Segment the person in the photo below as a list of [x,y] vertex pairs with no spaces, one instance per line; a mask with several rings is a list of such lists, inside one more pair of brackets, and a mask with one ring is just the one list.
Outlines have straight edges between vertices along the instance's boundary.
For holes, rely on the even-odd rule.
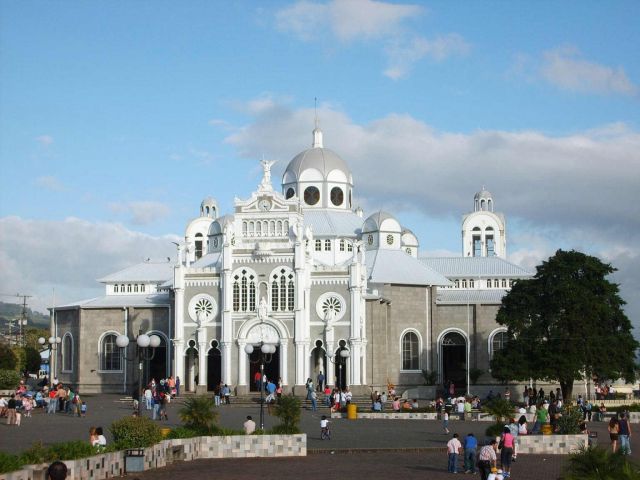
[[619,425],[617,417],[613,416],[608,425],[608,430],[610,437],[612,452],[615,453],[617,449],[618,438],[619,432]]
[[15,398],[15,394],[12,394],[7,404],[7,425],[17,425],[17,414],[16,410],[17,402]]
[[458,434],[454,433],[452,438],[448,441],[447,445],[448,461],[448,472],[456,474],[457,472],[457,466],[458,456],[462,447],[461,443],[458,439]]
[[475,474],[475,469],[477,446],[477,440],[473,434],[474,433],[469,433],[464,440],[464,467],[465,473]]
[[465,400],[459,400],[456,404],[456,411],[460,420],[465,420],[464,401]]
[[393,398],[392,405],[392,409],[395,413],[396,412],[400,411],[400,401],[398,397],[397,396]]
[[445,410],[444,414],[443,415],[443,429],[445,433],[446,434],[450,433],[448,427],[449,419],[449,415],[448,411]]
[[317,395],[315,391],[311,391],[310,393],[311,409],[312,411],[316,411],[317,409]]
[[152,413],[152,419],[154,420],[158,420],[160,415],[160,411],[161,401],[160,394],[158,390],[154,390],[154,393],[152,399],[152,404],[153,408]]
[[325,378],[323,373],[324,372],[320,371],[317,376],[317,387],[318,391],[323,391],[324,382]]
[[180,386],[181,384],[179,375],[178,377],[177,375],[175,383],[176,393],[176,397],[179,397],[180,395]]
[[597,420],[599,421],[603,421],[605,417],[606,411],[607,411],[606,407],[603,402],[602,402],[600,406],[598,408],[598,413]]
[[256,391],[258,391],[258,393],[261,389],[261,383],[262,376],[259,370],[257,370],[254,375],[254,382]]
[[56,391],[53,387],[49,392],[48,397],[49,395],[49,402],[47,410],[47,414],[55,414],[57,409],[58,403],[58,398],[56,392]]
[[219,384],[214,387],[214,402],[215,406],[220,406],[221,402],[221,389]]
[[47,473],[47,480],[64,480],[67,476],[68,471],[67,467],[63,462],[59,461],[55,461],[48,466]]
[[275,402],[275,396],[276,386],[273,382],[273,381],[269,380],[266,386],[267,394],[265,401],[267,404]]
[[250,435],[255,432],[256,428],[256,423],[252,420],[252,416],[247,416],[245,421],[243,425],[244,431],[246,435]]
[[148,385],[147,387],[144,391],[144,395],[145,401],[146,410],[152,410],[153,403],[152,398],[152,393],[151,389]]
[[419,404],[417,400],[417,399],[414,398],[411,403],[411,409],[414,410],[418,409],[419,408]]
[[488,480],[504,480],[505,478],[504,474],[502,469],[494,468],[488,476]]
[[325,406],[330,407],[331,407],[332,396],[330,387],[327,385],[325,385],[324,392],[324,400]]
[[100,449],[104,449],[105,446],[106,448],[107,442],[106,438],[104,435],[102,427],[96,427],[96,433],[98,437],[98,442],[97,444]]
[[231,392],[229,386],[226,384],[224,384],[224,386],[222,390],[223,396],[224,396],[225,404],[230,405],[230,394]]
[[482,448],[478,456],[478,467],[480,471],[482,480],[488,480],[489,475],[492,469],[496,467],[497,459],[496,450],[497,452],[497,441],[493,438],[490,443]]
[[380,396],[378,396],[376,400],[374,402],[372,407],[372,411],[374,412],[378,412],[378,413],[382,411],[382,405],[380,400]]
[[323,440],[326,438],[330,440],[331,439],[331,435],[329,427],[329,421],[325,415],[324,414],[321,418],[320,422],[321,434],[321,440]]
[[518,435],[526,435],[528,434],[527,421],[526,417],[527,416],[523,415],[519,418],[518,423]]
[[512,462],[516,462],[517,458],[518,450],[519,423],[513,417],[508,426],[510,432],[513,437],[513,449]]
[[91,446],[95,447],[99,445],[99,438],[97,433],[96,432],[96,427],[90,427],[89,432],[89,442]]
[[500,459],[501,457],[501,466],[504,471],[506,477],[510,476],[510,471],[514,449],[514,438],[508,426],[505,426],[501,438],[500,444],[502,445]]
[[540,433],[541,426],[547,423],[548,416],[549,412],[546,408],[541,407],[536,410],[536,420],[533,429],[531,433],[534,434]]
[[630,423],[626,415],[623,411],[620,416],[619,425],[619,435],[620,449],[624,455],[630,455],[631,453],[630,441],[631,431]]
[[163,420],[168,421],[168,414],[167,412],[170,395],[163,391],[160,394],[160,420]]

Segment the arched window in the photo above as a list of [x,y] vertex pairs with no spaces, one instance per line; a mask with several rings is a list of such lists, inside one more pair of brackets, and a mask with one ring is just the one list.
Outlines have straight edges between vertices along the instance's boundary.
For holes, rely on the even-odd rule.
[[62,344],[62,371],[69,372],[73,371],[73,339],[70,333],[67,332],[63,337]]
[[146,284],[141,284],[140,287],[140,292],[144,293],[146,288],[145,285]]
[[102,339],[99,351],[100,351],[100,369],[104,371],[118,371],[122,370],[121,365],[121,359],[120,350],[116,343],[117,334],[113,333],[110,333],[105,335]]
[[325,242],[325,251],[331,251],[331,241],[330,239],[326,239]]
[[410,331],[405,333],[402,339],[402,370],[420,370],[419,353],[419,340],[417,334],[414,332]]
[[321,240],[317,239],[315,241],[315,251],[321,251],[322,247],[322,243]]
[[127,293],[131,293],[132,291],[132,286],[131,284],[127,284]]
[[457,278],[454,282],[455,286],[455,288],[459,288],[460,283],[458,279]]
[[255,311],[256,305],[256,275],[254,272],[247,269],[243,269],[234,273],[232,286],[233,306],[233,311],[237,312],[240,311]]
[[345,250],[345,240],[343,239],[341,239],[339,243],[339,251],[344,252]]
[[195,258],[196,260],[202,257],[203,253],[203,236],[200,232],[195,235]]
[[474,288],[474,279],[469,279],[469,286],[470,288]]
[[467,281],[468,280],[464,279],[462,281],[462,288],[467,288]]
[[119,289],[117,284],[116,283],[113,287],[113,291],[114,293],[118,293]]
[[271,306],[273,311],[293,311],[295,306],[295,289],[294,274],[292,270],[285,267],[281,267],[271,273],[270,280],[271,278]]
[[496,352],[502,350],[506,346],[508,338],[507,332],[503,330],[498,330],[491,335],[490,337],[489,354],[491,359]]
[[138,284],[134,284],[134,293],[137,293],[139,289],[139,285]]
[[487,288],[491,288],[492,286],[492,281],[491,279],[487,279]]

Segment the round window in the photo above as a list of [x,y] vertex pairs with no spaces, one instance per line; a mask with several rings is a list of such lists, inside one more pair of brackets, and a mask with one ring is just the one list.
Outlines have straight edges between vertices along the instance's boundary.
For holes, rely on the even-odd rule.
[[387,234],[386,240],[388,245],[393,245],[394,241],[394,239],[393,235],[389,234],[388,236]]
[[344,195],[343,190],[339,187],[333,187],[330,193],[331,202],[336,206],[340,206],[343,204],[344,200]]
[[290,199],[291,198],[295,195],[295,190],[291,187],[287,189],[286,194],[286,199]]
[[309,205],[313,205],[317,204],[320,198],[320,192],[317,187],[311,186],[312,187],[307,187],[304,192],[304,198],[305,202]]

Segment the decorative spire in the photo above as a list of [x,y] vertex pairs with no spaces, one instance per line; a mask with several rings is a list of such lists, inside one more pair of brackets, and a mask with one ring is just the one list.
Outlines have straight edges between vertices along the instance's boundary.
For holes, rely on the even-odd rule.
[[313,131],[313,139],[312,148],[323,148],[323,135],[321,130],[319,127],[319,123],[317,109],[317,97],[314,98],[315,120],[315,127]]

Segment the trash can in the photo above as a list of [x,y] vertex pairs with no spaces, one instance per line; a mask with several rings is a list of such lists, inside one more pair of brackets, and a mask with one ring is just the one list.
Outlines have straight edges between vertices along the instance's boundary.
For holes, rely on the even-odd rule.
[[162,437],[165,438],[171,433],[171,428],[167,428],[165,427],[160,429]]
[[351,404],[351,403],[347,405],[347,419],[351,419],[352,420],[357,419],[357,405],[355,404]]
[[130,449],[125,451],[125,473],[132,472],[140,472],[144,471],[144,449]]
[[543,435],[549,435],[553,434],[553,428],[551,424],[545,424],[541,426],[541,431]]

